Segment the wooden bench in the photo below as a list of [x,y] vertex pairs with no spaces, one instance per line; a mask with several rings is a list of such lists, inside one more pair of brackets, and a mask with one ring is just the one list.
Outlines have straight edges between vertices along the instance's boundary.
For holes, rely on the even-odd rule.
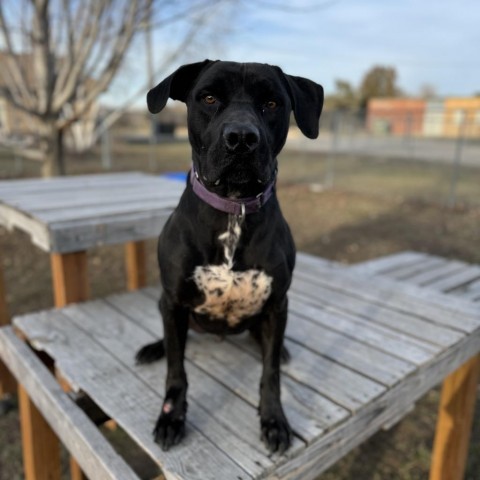
[[[353,448],[382,428],[391,426],[425,393],[480,352],[480,318],[478,305],[392,280],[355,271],[361,267],[338,268],[309,255],[301,254],[298,261],[290,296],[290,315],[286,342],[292,357],[291,362],[283,367],[282,394],[285,411],[296,433],[294,443],[285,456],[270,456],[260,442],[257,412],[260,365],[258,349],[247,337],[233,337],[221,342],[211,336],[191,334],[186,353],[190,387],[187,437],[181,445],[165,453],[153,442],[151,431],[161,405],[165,375],[165,362],[143,367],[134,365],[134,353],[142,345],[163,335],[155,301],[159,293],[153,288],[15,318],[13,326],[0,329],[0,356],[21,384],[46,420],[46,424],[22,426],[36,440],[29,442],[26,479],[58,479],[58,457],[53,445],[57,434],[90,479],[138,479],[138,475],[114,450],[74,400],[87,398],[120,426],[162,470],[167,479],[313,479]],[[69,394],[65,393],[34,352],[47,353],[51,367]],[[460,478],[457,474],[437,472],[434,480]],[[371,273],[381,272],[369,263],[363,267]]]

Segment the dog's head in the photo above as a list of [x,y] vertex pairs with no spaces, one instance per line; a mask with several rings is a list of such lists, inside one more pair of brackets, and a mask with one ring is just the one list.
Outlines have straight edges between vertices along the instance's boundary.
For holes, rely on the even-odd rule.
[[187,103],[189,136],[193,151],[193,161],[202,181],[208,189],[223,195],[252,195],[262,190],[275,174],[277,157],[285,142],[288,132],[290,113],[292,109],[298,126],[308,138],[317,138],[319,128],[319,119],[323,104],[323,88],[311,80],[284,74],[280,68],[264,64],[215,61],[206,61],[182,66],[149,92],[147,98],[148,107],[151,113],[159,113],[165,106],[169,97]]

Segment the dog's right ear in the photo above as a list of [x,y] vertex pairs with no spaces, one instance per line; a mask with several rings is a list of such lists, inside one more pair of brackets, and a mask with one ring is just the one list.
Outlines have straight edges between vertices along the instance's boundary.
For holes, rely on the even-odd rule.
[[284,74],[288,84],[290,92],[290,96],[292,103],[292,107],[297,124],[303,134],[309,138],[314,139],[318,137],[319,131],[319,119],[322,111],[324,100],[324,91],[322,86],[306,78]]
[[147,105],[150,113],[155,114],[160,112],[166,105],[168,98],[176,100],[185,101],[188,94],[195,80],[204,69],[216,61],[206,60],[205,61],[184,65],[178,69],[159,84],[148,92],[147,97]]

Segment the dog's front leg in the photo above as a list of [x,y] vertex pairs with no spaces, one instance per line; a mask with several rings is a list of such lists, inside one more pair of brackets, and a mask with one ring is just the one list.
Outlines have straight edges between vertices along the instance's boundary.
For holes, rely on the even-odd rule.
[[280,395],[280,364],[283,346],[283,341],[287,318],[288,300],[285,298],[281,305],[270,309],[267,316],[263,320],[260,327],[261,331],[263,363],[263,369],[260,387],[260,404],[259,408],[262,439],[269,450],[273,452],[277,451],[282,455],[290,445],[292,432],[283,410]]
[[185,419],[187,408],[186,396],[188,384],[184,364],[184,354],[188,329],[188,310],[172,303],[163,293],[159,303],[164,325],[164,338],[167,361],[166,391],[161,413],[157,421],[154,431],[155,441],[165,450],[180,442],[184,435],[185,429]]

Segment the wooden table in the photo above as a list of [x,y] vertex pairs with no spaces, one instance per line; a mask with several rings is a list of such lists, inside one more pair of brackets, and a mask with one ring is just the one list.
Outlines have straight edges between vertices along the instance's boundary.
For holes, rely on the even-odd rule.
[[181,183],[140,173],[131,172],[100,175],[89,175],[48,179],[11,180],[0,182],[0,224],[10,229],[17,228],[24,231],[31,237],[32,243],[51,254],[55,301],[56,306],[86,299],[88,290],[86,278],[86,251],[94,246],[125,243],[129,290],[144,285],[145,275],[143,262],[144,256],[144,240],[157,236],[170,213],[176,205],[184,187]]
[[[61,307],[67,304],[86,300],[88,296],[87,265],[87,249],[101,245],[124,243],[127,269],[127,286],[130,291],[146,284],[145,255],[145,239],[156,237],[178,201],[184,187],[183,183],[135,172],[96,175],[86,175],[47,179],[10,180],[0,182],[0,225],[10,229],[17,228],[25,232],[31,237],[32,243],[50,254],[55,306]],[[0,361],[0,398],[14,390],[15,384]],[[2,274],[0,268],[0,325],[8,323],[8,318]],[[24,405],[25,410],[32,411],[34,405]],[[21,395],[20,403],[29,401]]]

